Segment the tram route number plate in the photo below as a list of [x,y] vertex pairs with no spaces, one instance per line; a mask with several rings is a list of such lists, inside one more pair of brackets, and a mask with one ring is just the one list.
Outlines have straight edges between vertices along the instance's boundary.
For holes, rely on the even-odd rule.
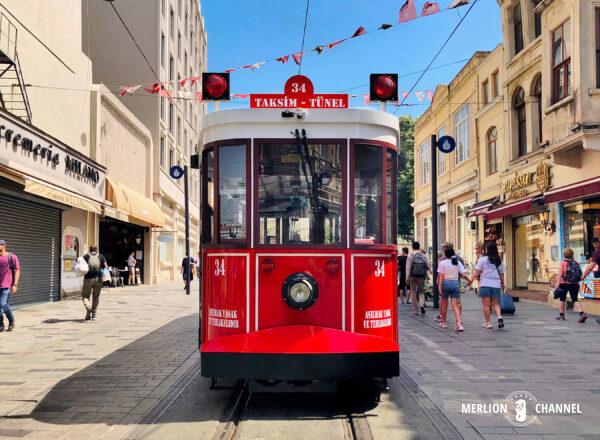
[[348,94],[315,94],[313,85],[309,78],[302,75],[295,75],[288,79],[285,85],[284,94],[250,94],[250,108],[281,108],[285,109],[298,108],[331,109],[349,108]]

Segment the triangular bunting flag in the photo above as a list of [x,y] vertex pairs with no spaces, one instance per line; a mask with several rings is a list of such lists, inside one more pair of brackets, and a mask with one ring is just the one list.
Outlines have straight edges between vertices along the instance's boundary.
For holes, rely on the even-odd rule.
[[417,18],[415,6],[413,0],[407,0],[401,8],[400,10],[399,17],[399,22],[404,22],[412,20]]
[[401,93],[404,101],[405,100],[409,97],[409,92],[403,92]]
[[294,54],[293,53],[292,57],[296,64],[299,66],[302,60],[303,52],[298,52]]
[[327,45],[329,49],[330,49],[338,45],[347,40],[347,38],[340,40],[330,43]]
[[141,87],[143,87],[140,85],[137,85],[133,86],[127,86],[121,87],[119,94],[121,96],[132,94],[136,91]]
[[230,68],[228,69],[227,69],[223,72],[226,73],[230,73],[238,69],[233,68]]
[[364,28],[364,27],[360,26],[362,27],[357,28],[357,29],[351,37],[352,38],[354,38],[358,36],[364,35],[366,32]]
[[320,56],[324,50],[324,46],[322,45],[318,45],[320,46],[317,46],[313,49],[311,50],[317,52]]
[[249,97],[251,95],[249,94],[232,94],[231,96],[234,98],[244,99]]
[[156,94],[161,90],[162,86],[160,83],[155,83],[148,87],[145,87],[144,89],[145,91],[151,94]]
[[421,14],[421,16],[425,16],[434,14],[440,12],[440,8],[438,3],[434,3],[427,1],[424,5]]
[[391,24],[385,23],[381,25],[378,29],[382,30],[386,30],[394,26]]
[[419,91],[417,91],[416,90],[415,95],[420,103],[421,102],[424,100],[424,96],[423,92]]
[[199,91],[197,92],[196,93],[196,99],[198,102],[202,102],[202,93],[203,92]]
[[364,96],[363,94],[363,101],[364,105],[370,105],[370,96],[369,94],[365,94]]
[[289,55],[285,55],[287,56],[281,56],[283,57],[276,58],[276,61],[286,64],[289,60]]
[[471,0],[453,0],[448,6],[447,8],[450,9],[456,8],[462,6],[469,4],[469,1]]
[[431,101],[433,101],[434,92],[431,90],[427,90],[426,92],[427,98]]

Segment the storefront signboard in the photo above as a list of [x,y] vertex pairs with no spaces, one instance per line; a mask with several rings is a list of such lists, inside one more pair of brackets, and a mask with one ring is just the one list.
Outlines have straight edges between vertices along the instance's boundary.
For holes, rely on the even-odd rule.
[[542,193],[548,190],[550,186],[550,165],[546,162],[540,162],[537,166],[535,171],[517,172],[511,177],[502,183],[502,190],[505,200],[517,200],[527,197],[531,192],[534,186],[538,191]]
[[593,299],[600,299],[600,278],[595,278],[592,272],[586,279],[582,281],[581,293],[584,298]]
[[99,202],[104,202],[105,172],[101,166],[30,125],[2,112],[0,116],[0,164],[20,172],[26,176],[33,177],[56,186]]

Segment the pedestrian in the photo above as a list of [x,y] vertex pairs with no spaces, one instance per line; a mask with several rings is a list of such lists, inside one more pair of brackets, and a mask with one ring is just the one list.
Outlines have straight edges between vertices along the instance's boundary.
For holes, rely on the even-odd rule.
[[420,243],[415,241],[412,245],[413,252],[408,255],[407,260],[406,279],[410,287],[411,292],[412,310],[415,315],[419,315],[419,307],[421,315],[425,315],[425,294],[424,290],[425,280],[428,275],[428,273],[431,269],[431,265],[425,253],[420,251]]
[[184,289],[186,289],[188,284],[188,272],[190,276],[190,283],[194,278],[194,262],[193,257],[186,255],[183,259],[181,265],[181,272],[184,283]]
[[128,285],[133,285],[137,284],[136,273],[136,266],[137,262],[135,258],[135,251],[132,251],[129,256],[127,260],[128,270],[129,275],[128,276]]
[[[465,262],[461,256],[455,253],[453,243],[452,243],[448,241],[442,245],[442,250],[441,252],[442,256],[437,260],[440,262],[446,259],[445,255],[444,254],[446,249],[451,249],[454,253],[454,255],[459,263],[463,265],[463,267],[465,266]],[[441,321],[441,314],[438,313],[434,318],[435,321]],[[462,303],[459,303],[459,309],[462,313]]]
[[464,331],[461,315],[460,300],[460,285],[459,281],[461,277],[469,280],[466,269],[462,263],[460,263],[452,247],[446,247],[444,251],[445,258],[441,260],[438,266],[438,290],[441,296],[441,305],[439,326],[444,329],[447,328],[446,318],[447,314],[448,300],[450,299],[455,319],[455,330],[460,332]]
[[406,265],[409,252],[408,247],[403,247],[401,254],[397,257],[398,267],[398,294],[400,297],[402,305],[405,304],[405,297],[408,304],[407,292],[406,271]]
[[[582,280],[585,280],[590,273],[594,270],[594,278],[600,278],[600,273],[597,271],[595,271],[595,267],[600,266],[600,238],[593,238],[592,243],[594,250],[594,252],[591,258],[585,268],[582,275]],[[600,317],[595,320],[600,324]]]
[[20,278],[20,264],[17,256],[8,252],[6,248],[7,244],[5,240],[0,240],[0,332],[5,331],[4,322],[4,315],[6,315],[8,322],[7,331],[12,331],[15,326],[15,321],[13,312],[8,302],[11,294],[15,295],[18,289],[18,285]]
[[578,300],[578,296],[580,288],[579,284],[582,278],[582,271],[579,263],[574,260],[574,251],[568,247],[563,250],[563,260],[560,264],[558,274],[558,287],[554,292],[554,298],[560,300],[559,311],[559,316],[555,319],[565,321],[565,314],[567,293],[569,294],[573,303],[574,310],[579,309],[579,315],[578,322],[583,324],[587,320],[587,316],[584,312],[582,303]]
[[481,256],[476,264],[474,276],[469,280],[469,286],[475,279],[479,279],[479,292],[478,294],[482,301],[482,306],[484,319],[483,328],[492,329],[490,306],[492,307],[497,317],[498,328],[504,328],[504,321],[501,312],[499,302],[501,294],[505,287],[505,266],[498,252],[497,246],[495,242],[487,242],[485,255]]
[[[82,299],[86,312],[85,319],[89,320],[96,317],[102,285],[102,269],[109,267],[104,256],[98,252],[98,248],[95,244],[89,247],[89,253],[83,256],[88,266],[88,271],[84,276],[82,292]],[[90,295],[92,295],[92,302],[90,305]]]

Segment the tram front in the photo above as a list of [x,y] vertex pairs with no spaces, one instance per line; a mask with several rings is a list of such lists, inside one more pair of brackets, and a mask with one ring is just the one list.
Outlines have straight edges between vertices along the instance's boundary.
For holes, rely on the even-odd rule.
[[270,109],[227,110],[210,113],[203,120],[202,184],[203,302],[201,321],[201,339],[202,373],[203,377],[268,380],[335,380],[394,377],[399,374],[399,350],[397,333],[396,258],[396,202],[398,123],[396,118],[385,112],[346,108],[292,110]]

